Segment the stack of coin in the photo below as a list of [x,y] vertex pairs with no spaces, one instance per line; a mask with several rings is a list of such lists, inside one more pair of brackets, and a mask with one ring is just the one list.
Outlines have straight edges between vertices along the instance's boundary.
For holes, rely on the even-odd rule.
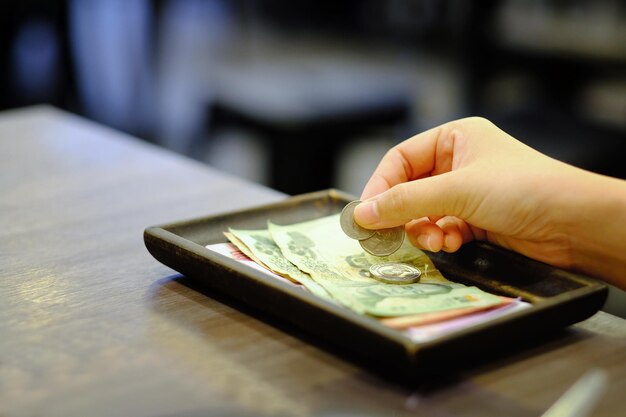
[[354,219],[354,210],[357,205],[361,203],[360,199],[347,204],[342,211],[340,218],[341,228],[347,236],[358,241],[364,250],[374,256],[387,256],[392,254],[400,248],[404,239],[404,226],[400,226],[392,228],[373,230],[364,228],[357,224]]

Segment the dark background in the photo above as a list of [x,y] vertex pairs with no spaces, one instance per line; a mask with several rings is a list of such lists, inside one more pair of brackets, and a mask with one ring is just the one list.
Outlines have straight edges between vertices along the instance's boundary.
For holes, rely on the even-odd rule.
[[545,153],[583,168],[626,179],[626,4],[618,0],[580,1],[345,0],[341,1],[164,0],[28,1],[0,3],[0,110],[47,102],[228,171],[292,194],[335,186],[358,195],[383,152],[402,139],[451,119],[473,115],[486,116],[514,136]]

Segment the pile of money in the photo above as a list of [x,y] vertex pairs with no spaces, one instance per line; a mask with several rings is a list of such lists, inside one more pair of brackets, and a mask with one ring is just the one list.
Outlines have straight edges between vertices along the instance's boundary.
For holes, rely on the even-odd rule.
[[257,263],[279,276],[301,284],[312,293],[328,301],[339,304],[356,312],[385,320],[392,327],[405,327],[419,323],[435,321],[438,316],[452,317],[503,304],[502,298],[479,289],[452,282],[443,277],[424,253],[403,240],[391,255],[375,256],[363,250],[362,240],[349,238],[342,230],[344,219],[338,214],[306,222],[288,225],[279,225],[268,221],[268,228],[263,230],[248,230],[230,229],[226,236],[239,249]]
[[343,231],[348,237],[359,241],[360,246],[368,253],[375,256],[388,256],[392,254],[400,248],[404,240],[404,226],[376,230],[366,229],[357,224],[354,218],[354,208],[362,202],[359,200],[355,200],[347,204],[342,211],[340,218],[340,224]]

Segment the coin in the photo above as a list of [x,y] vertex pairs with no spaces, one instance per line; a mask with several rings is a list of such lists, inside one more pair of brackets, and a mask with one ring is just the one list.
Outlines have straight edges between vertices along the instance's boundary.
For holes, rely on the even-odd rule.
[[391,262],[386,263],[380,263],[372,265],[369,270],[372,278],[385,283],[398,285],[415,283],[419,281],[422,272],[417,268],[411,265],[405,263]]
[[342,229],[347,236],[353,239],[360,240],[368,239],[374,235],[375,230],[366,229],[357,224],[354,220],[354,210],[357,205],[361,203],[361,200],[356,200],[347,204],[343,209],[340,216],[340,224]]
[[370,238],[358,241],[362,248],[367,252],[375,256],[387,256],[392,254],[400,248],[404,239],[404,225],[392,228],[376,230],[374,234]]

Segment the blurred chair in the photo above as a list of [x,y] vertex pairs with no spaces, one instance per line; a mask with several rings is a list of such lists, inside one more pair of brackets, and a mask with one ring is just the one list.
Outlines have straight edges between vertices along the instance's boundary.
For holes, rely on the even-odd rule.
[[61,1],[28,0],[20,2],[0,2],[0,109],[34,104],[45,102],[64,107],[73,107],[74,85],[66,28],[67,4]]
[[71,36],[71,45],[74,56],[77,82],[83,111],[88,117],[119,129],[136,134],[143,135],[150,131],[152,123],[152,82],[151,55],[153,42],[151,38],[152,12],[150,0],[71,0],[69,12],[69,28]]
[[250,130],[265,141],[270,149],[271,161],[270,186],[287,193],[294,194],[326,188],[333,186],[335,158],[341,146],[352,139],[382,128],[391,129],[409,124],[412,94],[409,78],[398,71],[394,74],[393,67],[388,63],[376,62],[376,58],[351,57],[348,51],[338,54],[327,51],[314,53],[312,48],[307,48],[305,53],[287,48],[275,47],[270,56],[246,58],[220,66],[215,71],[215,95],[210,117],[210,131],[215,131],[231,124]]

